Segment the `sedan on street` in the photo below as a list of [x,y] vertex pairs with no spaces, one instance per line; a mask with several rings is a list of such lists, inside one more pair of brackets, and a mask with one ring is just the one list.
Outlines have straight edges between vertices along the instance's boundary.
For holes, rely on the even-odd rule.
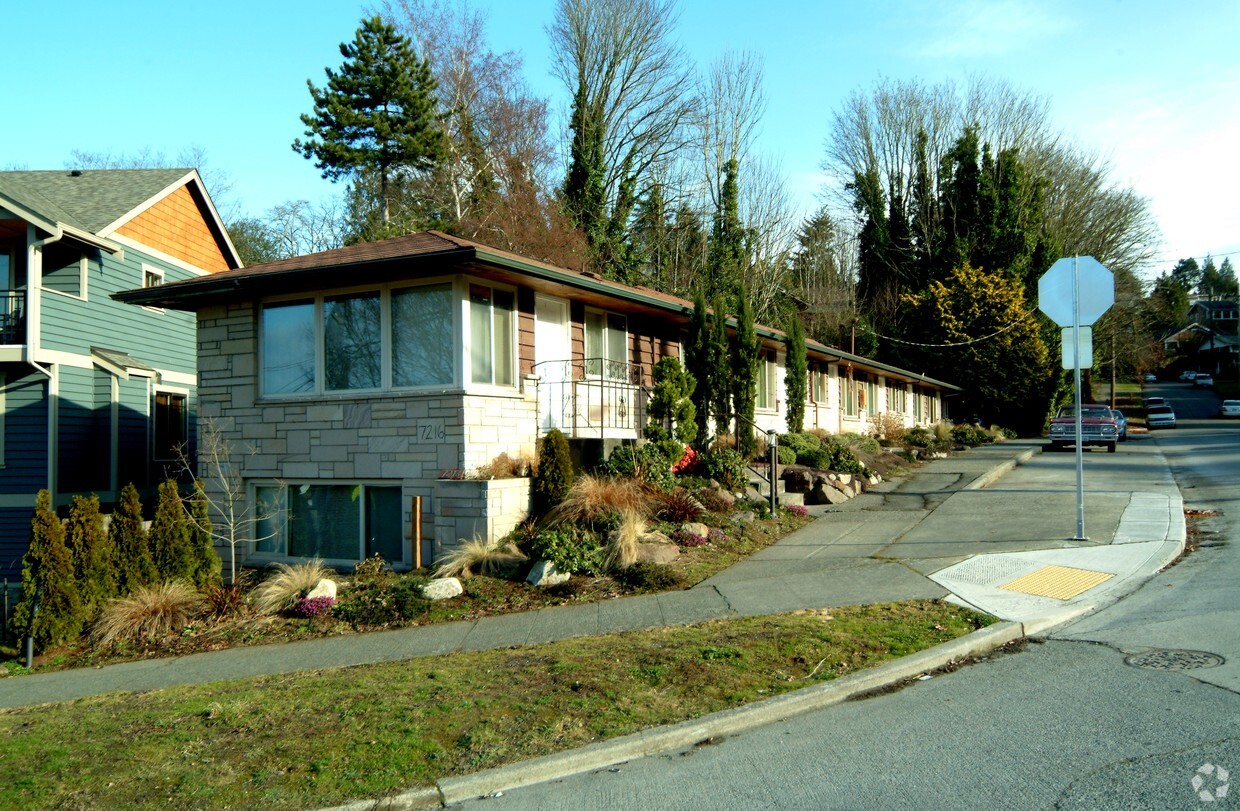
[[1120,442],[1126,441],[1128,437],[1128,421],[1125,415],[1119,409],[1111,409],[1111,413],[1116,423],[1118,431],[1117,437]]
[[1146,417],[1146,421],[1148,429],[1163,428],[1176,428],[1176,419],[1174,411],[1170,406],[1164,405],[1147,407]]
[[1222,401],[1219,412],[1219,417],[1240,417],[1240,400],[1230,399]]

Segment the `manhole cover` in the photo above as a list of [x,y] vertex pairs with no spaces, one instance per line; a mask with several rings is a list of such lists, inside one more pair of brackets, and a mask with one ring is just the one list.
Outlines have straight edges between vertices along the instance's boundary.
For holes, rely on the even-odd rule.
[[1130,666],[1148,669],[1171,671],[1178,671],[1216,667],[1224,664],[1225,660],[1220,656],[1209,652],[1189,650],[1153,650],[1125,657],[1124,662]]

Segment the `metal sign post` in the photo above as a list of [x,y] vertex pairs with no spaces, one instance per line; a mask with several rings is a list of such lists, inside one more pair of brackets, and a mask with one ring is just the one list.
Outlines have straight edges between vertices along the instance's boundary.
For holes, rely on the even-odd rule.
[[1038,307],[1059,326],[1071,329],[1072,337],[1072,367],[1074,371],[1074,395],[1077,497],[1077,530],[1074,540],[1087,540],[1084,531],[1082,396],[1081,391],[1081,368],[1083,357],[1081,350],[1081,327],[1090,327],[1114,302],[1114,282],[1112,273],[1092,257],[1060,258],[1038,281]]

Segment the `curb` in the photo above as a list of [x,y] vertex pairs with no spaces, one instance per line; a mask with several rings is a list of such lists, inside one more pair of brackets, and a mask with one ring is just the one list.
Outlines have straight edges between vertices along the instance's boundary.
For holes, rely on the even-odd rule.
[[1030,448],[1010,459],[992,468],[988,471],[980,475],[961,489],[964,490],[974,490],[984,488],[1001,478],[1016,467],[1030,460],[1038,449]]
[[417,788],[389,798],[359,801],[319,811],[422,811],[611,766],[618,763],[665,752],[689,748],[709,738],[732,735],[811,711],[822,709],[874,690],[889,687],[964,658],[984,654],[1026,636],[1024,625],[1014,622],[1000,622],[986,628],[871,669],[733,709],[720,711],[700,718],[648,730],[566,752],[549,755],[464,776],[442,779],[436,786]]

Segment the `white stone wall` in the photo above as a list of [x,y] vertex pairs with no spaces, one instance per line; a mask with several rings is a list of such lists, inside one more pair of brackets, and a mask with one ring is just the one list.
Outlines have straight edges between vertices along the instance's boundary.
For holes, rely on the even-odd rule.
[[[258,398],[257,323],[253,304],[210,307],[199,313],[199,419],[214,423],[231,449],[231,462],[246,483],[278,480],[351,481],[401,484],[406,562],[412,564],[412,496],[422,496],[423,560],[430,561],[439,553],[434,539],[438,535],[436,487],[441,471],[470,472],[501,454],[534,456],[537,438],[536,387],[524,380],[522,389],[467,393],[459,389],[411,394],[324,395],[313,399],[289,398],[267,401]],[[528,513],[528,482],[524,512],[514,525]]]

